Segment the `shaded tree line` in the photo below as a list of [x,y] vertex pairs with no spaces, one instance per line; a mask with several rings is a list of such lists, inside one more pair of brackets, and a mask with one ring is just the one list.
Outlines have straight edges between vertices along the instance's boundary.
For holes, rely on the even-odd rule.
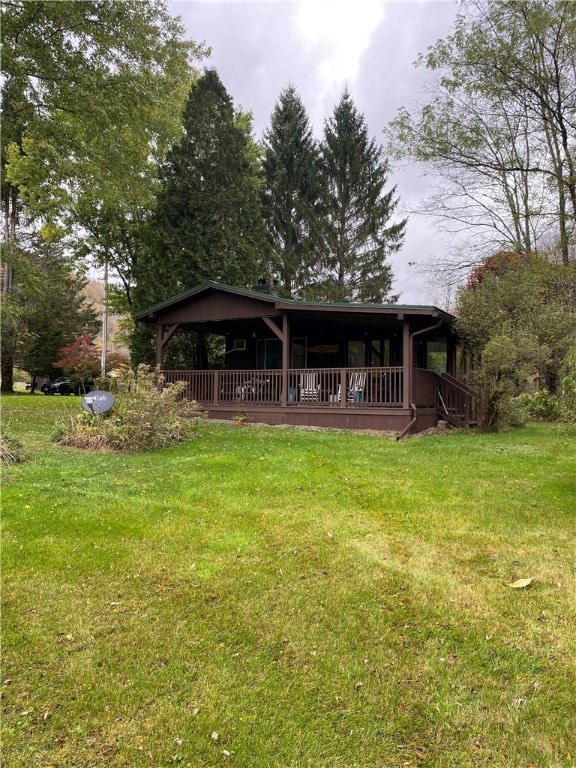
[[565,403],[564,414],[573,420],[576,416],[573,402],[568,403],[568,391],[576,386],[573,367],[569,369],[569,362],[576,352],[576,263],[564,264],[552,261],[546,255],[499,252],[483,260],[459,292],[456,327],[472,364],[470,380],[480,391],[482,400],[481,425],[486,428],[502,427],[518,418],[514,407],[517,396],[530,389],[529,383]]
[[469,377],[482,393],[482,425],[495,428],[514,418],[515,399],[531,381],[567,403],[567,391],[576,385],[567,361],[574,359],[576,338],[576,4],[569,0],[463,0],[451,33],[431,46],[417,61],[429,74],[426,98],[416,107],[402,108],[386,130],[390,156],[416,164],[435,178],[434,192],[420,204],[420,211],[436,219],[441,229],[456,234],[454,251],[427,268],[454,283],[469,275],[458,293],[456,309],[458,331],[472,365]]
[[14,364],[32,373],[51,373],[60,348],[73,341],[76,335],[94,331],[94,318],[87,316],[82,297],[84,256],[90,256],[91,263],[110,263],[123,287],[123,306],[129,305],[133,269],[141,248],[142,226],[154,201],[158,162],[178,134],[181,107],[194,75],[192,62],[206,53],[205,48],[185,40],[182,24],[170,16],[163,0],[127,0],[123,2],[26,2],[22,0],[6,0],[0,8],[3,76],[1,170],[2,226],[2,391],[11,391]]
[[309,299],[387,301],[393,280],[388,257],[402,246],[406,221],[392,221],[398,201],[393,188],[387,189],[389,170],[380,146],[368,136],[365,120],[355,107],[349,91],[345,90],[330,119],[326,121],[323,141],[315,141],[304,106],[294,85],[282,90],[261,146],[251,136],[251,116],[235,108],[215,69],[208,69],[192,86],[184,113],[182,137],[170,150],[160,168],[160,186],[151,220],[149,255],[136,276],[138,305],[165,298],[209,279],[250,287],[260,276],[277,277],[282,295]]

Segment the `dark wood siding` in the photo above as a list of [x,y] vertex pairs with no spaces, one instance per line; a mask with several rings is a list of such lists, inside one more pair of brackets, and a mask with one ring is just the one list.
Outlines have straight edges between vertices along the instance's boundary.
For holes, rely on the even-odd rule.
[[276,310],[273,303],[239,295],[216,292],[207,292],[206,294],[199,296],[192,302],[184,302],[180,305],[168,308],[159,314],[161,324],[186,323],[198,323],[253,318],[266,316],[270,317],[280,315],[280,311]]

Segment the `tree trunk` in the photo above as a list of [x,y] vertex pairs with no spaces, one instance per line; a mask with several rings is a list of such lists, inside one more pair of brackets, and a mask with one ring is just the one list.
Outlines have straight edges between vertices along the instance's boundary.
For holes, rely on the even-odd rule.
[[4,394],[14,392],[13,383],[14,385],[13,372],[13,360],[11,355],[4,354],[2,357],[1,366],[1,379],[0,392]]

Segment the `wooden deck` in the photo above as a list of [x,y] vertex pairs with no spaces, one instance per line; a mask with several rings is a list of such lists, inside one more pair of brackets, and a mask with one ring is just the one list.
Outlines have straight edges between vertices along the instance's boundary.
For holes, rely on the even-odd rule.
[[404,368],[394,367],[295,369],[271,370],[162,370],[166,382],[184,381],[187,386],[187,396],[201,403],[211,418],[231,419],[236,415],[245,416],[248,421],[277,425],[283,424],[343,428],[389,430],[401,432],[408,428],[416,432],[435,426],[440,418],[453,426],[474,423],[475,397],[460,381],[423,369],[414,369],[408,382],[405,378]]

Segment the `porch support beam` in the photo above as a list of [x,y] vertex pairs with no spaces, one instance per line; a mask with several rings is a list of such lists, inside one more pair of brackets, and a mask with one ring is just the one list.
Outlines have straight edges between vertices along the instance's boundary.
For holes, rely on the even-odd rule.
[[287,317],[285,314],[282,319],[283,321],[283,326],[281,330],[270,318],[266,317],[261,317],[264,322],[280,340],[284,346],[286,338],[286,331],[285,329],[286,325]]
[[159,368],[163,367],[164,350],[166,345],[176,332],[181,325],[177,323],[169,327],[170,328],[164,333],[164,326],[158,324],[157,329],[156,359],[156,364]]
[[262,319],[267,326],[282,343],[282,378],[280,402],[282,407],[286,406],[288,402],[288,370],[290,366],[290,335],[289,322],[287,314],[283,314],[281,319],[282,321],[282,329],[269,317],[262,317]]

